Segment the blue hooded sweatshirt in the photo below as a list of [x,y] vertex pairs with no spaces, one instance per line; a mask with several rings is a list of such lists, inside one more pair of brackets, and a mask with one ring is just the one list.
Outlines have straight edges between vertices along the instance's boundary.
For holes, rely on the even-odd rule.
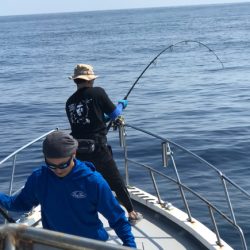
[[18,195],[10,196],[0,193],[0,205],[8,210],[15,211],[28,211],[34,206],[41,205],[42,226],[47,229],[89,238],[105,241],[109,238],[108,234],[104,228],[102,223],[98,217],[98,211],[108,220],[110,227],[114,229],[117,235],[122,241],[124,246],[136,247],[133,235],[131,231],[131,227],[125,215],[125,213],[112,193],[109,186],[100,173],[96,172],[93,164],[89,162],[82,162],[74,159],[75,165],[67,176],[61,178],[57,176],[44,165],[39,169],[35,170],[29,177],[24,187]]

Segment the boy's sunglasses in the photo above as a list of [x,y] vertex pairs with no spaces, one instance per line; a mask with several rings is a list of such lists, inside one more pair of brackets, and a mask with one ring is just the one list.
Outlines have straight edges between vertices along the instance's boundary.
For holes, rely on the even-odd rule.
[[67,162],[63,163],[56,165],[58,164],[51,163],[46,160],[46,159],[45,157],[45,162],[48,168],[53,169],[51,170],[60,169],[66,169],[70,165],[73,158],[73,154],[71,157]]

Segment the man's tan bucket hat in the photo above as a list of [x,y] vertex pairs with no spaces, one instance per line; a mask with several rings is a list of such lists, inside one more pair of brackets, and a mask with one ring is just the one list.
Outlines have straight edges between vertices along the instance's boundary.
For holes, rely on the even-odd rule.
[[92,66],[87,64],[77,64],[74,70],[74,75],[69,77],[69,79],[73,79],[71,80],[78,79],[83,79],[88,81],[96,79],[98,76],[95,75]]

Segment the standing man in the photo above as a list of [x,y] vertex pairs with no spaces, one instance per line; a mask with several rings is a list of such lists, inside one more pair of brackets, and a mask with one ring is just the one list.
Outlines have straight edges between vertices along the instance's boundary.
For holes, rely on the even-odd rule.
[[123,109],[127,107],[127,100],[123,100],[119,101],[117,106],[115,106],[108,96],[103,88],[99,87],[93,87],[94,81],[97,77],[94,73],[92,66],[85,64],[77,64],[74,70],[74,75],[69,79],[73,79],[77,87],[77,91],[66,101],[66,111],[72,132],[72,136],[78,140],[79,144],[79,149],[76,157],[81,160],[93,162],[96,168],[103,176],[107,181],[111,188],[116,194],[117,198],[126,209],[128,213],[129,220],[132,225],[142,219],[142,215],[134,211],[133,206],[128,191],[112,156],[111,149],[107,144],[107,127],[105,121],[106,117],[112,120],[116,119],[121,114]]
[[29,177],[24,187],[18,195],[10,196],[0,193],[0,205],[11,211],[27,211],[31,210],[33,206],[41,205],[41,214],[43,227],[47,229],[75,235],[94,239],[104,241],[108,239],[108,234],[104,228],[102,223],[98,217],[98,211],[108,220],[110,227],[114,229],[117,235],[122,241],[122,245],[137,248],[131,230],[131,226],[128,221],[123,210],[118,202],[113,195],[109,186],[102,176],[96,171],[92,163],[86,161],[85,163],[75,159],[78,142],[70,135],[62,131],[55,131],[47,136],[43,143],[43,151],[45,159],[45,165],[33,172]]

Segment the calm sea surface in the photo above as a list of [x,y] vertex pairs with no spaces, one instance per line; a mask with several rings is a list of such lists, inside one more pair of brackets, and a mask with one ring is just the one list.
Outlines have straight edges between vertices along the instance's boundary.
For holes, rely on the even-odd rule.
[[[0,17],[0,124],[1,128],[0,139],[0,160],[10,153],[29,141],[54,128],[68,128],[64,107],[66,99],[75,89],[75,85],[68,79],[76,63],[88,63],[94,66],[98,78],[95,85],[104,87],[114,102],[124,97],[136,79],[151,60],[162,50],[168,46],[184,40],[192,40],[201,42],[213,50],[224,64],[224,70],[213,53],[205,47],[195,42],[180,43],[160,56],[156,63],[147,70],[129,96],[129,104],[125,112],[127,122],[165,137],[182,145],[213,164],[235,182],[250,193],[250,126],[249,122],[250,108],[250,35],[250,4],[239,4],[235,5],[219,5],[171,8],[140,9],[128,10],[18,16]],[[214,180],[214,176],[206,168],[182,160],[180,170],[182,182],[207,194],[208,199],[214,199],[222,208],[220,192]],[[250,204],[250,200],[236,192],[232,197],[238,223],[243,229],[250,246],[250,219],[248,215]],[[34,160],[34,153],[41,153],[39,146],[17,160],[16,182],[21,185],[29,173],[41,163]],[[157,148],[151,140],[139,141],[136,137],[130,141],[143,150],[143,162],[159,165],[159,160],[153,158]],[[1,191],[8,192],[8,179],[11,172],[9,167],[1,168],[0,181]],[[235,249],[242,249],[230,230],[222,227],[223,237],[234,245]],[[206,223],[206,215],[202,214],[200,207],[196,205],[198,216]],[[140,178],[140,173],[132,168],[131,182],[136,178]],[[174,196],[169,194],[162,195],[178,206]],[[119,150],[115,145],[114,152],[119,159]],[[166,174],[171,174],[171,165],[166,170]]]

